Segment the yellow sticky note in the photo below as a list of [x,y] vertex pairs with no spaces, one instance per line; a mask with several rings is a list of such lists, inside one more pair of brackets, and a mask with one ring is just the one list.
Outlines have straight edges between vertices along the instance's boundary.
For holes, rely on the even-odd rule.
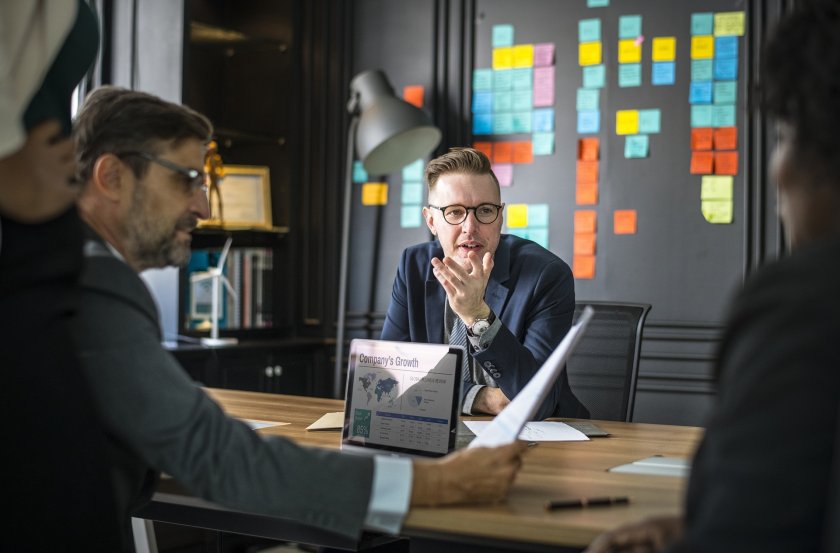
[[691,59],[712,59],[714,56],[714,37],[710,35],[699,35],[695,36],[692,36],[691,45]]
[[523,228],[528,226],[528,208],[527,204],[509,204],[507,207],[506,219],[508,228]]
[[652,61],[674,61],[676,56],[676,37],[654,37],[652,44]]
[[733,184],[734,180],[733,176],[718,176],[704,175],[701,180],[701,201],[712,200],[727,200],[731,201],[733,197]]
[[493,48],[493,58],[492,67],[494,70],[509,69],[513,66],[513,47],[506,47],[502,48]]
[[364,183],[362,187],[362,205],[368,206],[377,205],[386,205],[388,201],[388,187],[387,183],[370,183]]
[[616,134],[621,135],[629,135],[638,134],[639,120],[639,114],[638,110],[620,110],[616,112]]
[[619,63],[639,63],[641,60],[641,42],[637,43],[637,39],[624,39],[619,40],[618,51],[618,59]]
[[602,56],[602,44],[599,40],[594,42],[585,42],[579,44],[579,65],[584,66],[598,65],[601,64]]
[[713,224],[728,224],[732,223],[733,217],[733,204],[732,200],[706,200],[701,202],[701,211],[706,221]]
[[732,35],[739,36],[744,36],[745,20],[745,15],[743,11],[738,12],[723,12],[715,13],[714,18],[714,36]]
[[534,63],[534,47],[531,43],[526,45],[518,45],[513,47],[513,67],[518,68],[533,67]]

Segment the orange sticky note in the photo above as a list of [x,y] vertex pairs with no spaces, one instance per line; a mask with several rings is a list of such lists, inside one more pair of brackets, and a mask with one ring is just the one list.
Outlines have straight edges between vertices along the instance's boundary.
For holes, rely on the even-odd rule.
[[574,255],[595,255],[596,237],[594,232],[592,233],[574,233],[574,244],[573,249]]
[[738,171],[738,152],[733,151],[731,152],[715,152],[714,156],[715,174],[722,175],[737,175]]
[[486,155],[489,160],[493,161],[493,143],[489,142],[477,142],[473,144],[473,148],[480,151]]
[[599,167],[599,163],[596,161],[577,161],[577,166],[576,183],[598,183]]
[[578,160],[589,161],[597,161],[599,158],[599,138],[584,138],[578,140]]
[[420,85],[410,85],[403,88],[403,99],[407,102],[419,108],[423,108],[424,98],[424,86]]
[[712,152],[702,151],[694,151],[691,156],[690,173],[693,174],[713,174],[713,169],[714,155]]
[[598,202],[598,187],[597,182],[591,183],[582,183],[578,182],[576,186],[576,203],[579,205],[596,205]]
[[693,151],[702,150],[712,150],[713,128],[693,128],[691,131],[691,148]]
[[582,279],[593,279],[595,275],[595,255],[573,255],[573,274],[575,278]]
[[714,148],[718,150],[733,150],[737,149],[737,127],[722,127],[714,129]]
[[369,182],[362,185],[362,205],[368,206],[377,205],[386,205],[388,201],[388,187],[387,183],[375,183]]
[[513,163],[522,164],[532,163],[533,161],[532,141],[518,141],[513,143]]
[[513,163],[513,143],[508,141],[503,141],[494,143],[493,148],[493,163]]
[[614,213],[614,234],[635,234],[637,231],[637,210],[616,210]]
[[596,229],[597,215],[595,210],[576,210],[574,214],[574,234],[585,233],[595,233]]

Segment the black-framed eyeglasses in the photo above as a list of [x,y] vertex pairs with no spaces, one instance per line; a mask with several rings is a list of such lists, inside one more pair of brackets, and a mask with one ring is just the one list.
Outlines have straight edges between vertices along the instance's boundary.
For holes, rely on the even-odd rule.
[[148,152],[140,151],[129,151],[118,154],[118,157],[135,155],[133,156],[137,156],[171,170],[182,176],[191,193],[200,190],[206,194],[207,190],[205,177],[205,173],[196,169],[186,167],[155,155]]
[[446,222],[452,225],[457,225],[463,223],[467,218],[470,211],[472,211],[479,222],[485,224],[490,224],[496,221],[503,206],[490,203],[483,203],[473,207],[469,207],[456,204],[445,206],[436,206],[429,204],[428,207],[441,211]]

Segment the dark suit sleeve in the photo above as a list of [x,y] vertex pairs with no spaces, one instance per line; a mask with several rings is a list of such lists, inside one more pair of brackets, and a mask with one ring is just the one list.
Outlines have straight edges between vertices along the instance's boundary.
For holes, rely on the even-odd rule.
[[405,250],[401,256],[392,290],[392,297],[387,312],[381,335],[381,340],[404,341],[411,341],[409,322],[409,314],[406,276],[408,260],[408,256]]

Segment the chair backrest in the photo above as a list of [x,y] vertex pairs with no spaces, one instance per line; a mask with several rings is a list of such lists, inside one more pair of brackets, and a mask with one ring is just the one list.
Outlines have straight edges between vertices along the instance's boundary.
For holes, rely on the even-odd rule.
[[567,372],[571,389],[588,410],[592,419],[623,421],[632,421],[643,326],[651,305],[645,304],[577,301],[575,312],[575,322],[585,305],[591,306],[595,312],[590,324],[567,364]]

